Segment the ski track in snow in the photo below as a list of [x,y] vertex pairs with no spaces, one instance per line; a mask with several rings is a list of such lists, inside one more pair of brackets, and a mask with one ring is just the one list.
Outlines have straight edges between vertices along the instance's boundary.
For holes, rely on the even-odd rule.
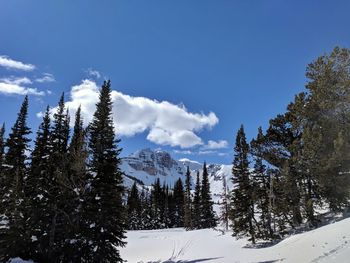
[[128,245],[121,250],[122,257],[130,263],[231,263],[270,263],[274,262],[293,263],[304,263],[308,262],[317,263],[345,263],[350,262],[350,217],[338,222],[310,231],[293,235],[274,245],[269,247],[260,248],[248,246],[249,242],[245,239],[236,239],[231,236],[231,232],[226,232],[224,235],[216,230],[210,229],[187,231],[183,229],[147,230],[145,231],[128,231],[127,236]]

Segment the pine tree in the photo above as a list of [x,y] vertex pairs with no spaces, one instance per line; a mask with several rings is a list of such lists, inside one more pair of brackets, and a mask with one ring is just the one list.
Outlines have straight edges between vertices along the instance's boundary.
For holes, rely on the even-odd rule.
[[193,216],[192,214],[193,222],[193,226],[195,229],[199,229],[202,227],[201,224],[201,187],[200,182],[199,171],[197,172],[195,190],[194,194],[193,207]]
[[202,180],[200,196],[201,222],[201,227],[204,228],[209,228],[214,227],[216,226],[216,222],[215,215],[213,209],[213,202],[211,196],[209,179],[208,178],[208,173],[206,164],[204,161],[203,169]]
[[271,213],[269,205],[270,199],[270,179],[266,171],[266,166],[263,164],[262,153],[263,152],[262,147],[263,137],[264,137],[261,126],[260,128],[259,126],[257,138],[251,142],[251,146],[250,148],[255,160],[253,173],[252,176],[252,185],[253,187],[252,192],[252,196],[256,209],[255,213],[259,214],[260,218],[259,223],[257,223],[258,232],[258,237],[265,239],[273,238],[273,231],[271,227]]
[[253,206],[252,187],[250,179],[249,166],[248,156],[249,150],[249,145],[247,144],[244,129],[242,124],[237,134],[235,149],[234,148],[235,154],[232,171],[233,177],[234,190],[232,192],[231,202],[232,206],[231,211],[231,216],[233,232],[235,236],[245,235],[249,235],[252,243],[255,243],[255,230],[254,219]]
[[51,140],[51,135],[50,110],[48,106],[38,130],[33,151],[31,155],[31,165],[26,187],[26,194],[29,200],[30,200],[29,207],[30,214],[28,222],[28,229],[32,238],[31,249],[31,259],[39,262],[44,261],[48,253],[48,249],[47,245],[49,241],[49,225],[51,218],[47,216],[51,213],[47,210],[50,208],[49,195],[48,195],[50,188],[49,189],[50,168]]
[[228,231],[229,225],[229,192],[227,184],[226,178],[223,174],[222,178],[223,186],[222,192],[220,196],[221,197],[220,212],[219,220],[221,221],[224,226],[226,231]]
[[186,176],[185,187],[184,214],[184,228],[185,226],[186,230],[190,230],[193,228],[192,219],[192,208],[191,189],[191,173],[189,167],[187,166]]
[[3,214],[3,219],[0,226],[0,261],[4,262],[13,257],[17,257],[28,258],[28,244],[30,242],[26,227],[26,221],[28,217],[28,212],[26,209],[27,201],[24,190],[25,181],[27,174],[27,167],[26,163],[27,159],[26,153],[30,139],[27,137],[31,132],[27,126],[28,104],[28,98],[26,95],[21,107],[16,121],[10,132],[9,137],[6,142],[7,151],[5,157],[4,182],[2,186],[1,209],[0,214]]
[[122,202],[122,197],[124,189],[122,182],[122,173],[120,169],[120,160],[119,156],[121,151],[118,147],[119,140],[115,139],[114,127],[112,117],[112,107],[110,81],[105,81],[102,86],[93,119],[89,126],[89,145],[91,157],[91,161],[89,165],[91,175],[90,182],[90,187],[85,205],[84,223],[84,237],[86,237],[86,242],[83,248],[83,257],[85,261],[94,262],[122,262],[119,252],[117,248],[125,246],[124,238],[125,230],[124,208]]
[[127,201],[127,205],[128,223],[128,229],[131,230],[136,230],[141,229],[140,224],[141,224],[140,220],[141,212],[141,203],[139,193],[136,183],[135,181],[130,190]]
[[64,94],[61,95],[57,109],[53,115],[53,123],[50,136],[51,150],[49,161],[49,176],[47,184],[48,203],[50,204],[47,210],[47,217],[50,222],[48,222],[49,229],[47,247],[47,254],[44,256],[51,262],[56,262],[61,260],[65,255],[66,238],[69,238],[69,233],[66,232],[67,226],[73,227],[69,216],[66,210],[67,192],[70,191],[70,187],[67,183],[68,179],[68,154],[69,126],[70,118],[64,102]]
[[162,221],[163,214],[162,216],[163,210],[163,206],[164,202],[163,197],[162,188],[160,184],[160,180],[158,177],[153,185],[153,187],[151,193],[152,214],[151,216],[152,220],[152,224],[154,229],[158,229],[163,228],[163,219]]
[[151,220],[151,204],[150,199],[147,192],[146,193],[145,189],[142,189],[142,191],[140,195],[141,207],[140,224],[141,222],[140,229],[152,229]]
[[[0,130],[0,176],[3,168],[4,159],[5,147],[5,138],[4,140],[5,132],[5,124],[4,122]],[[1,181],[2,176],[0,179],[0,186],[1,184],[2,186]]]
[[76,262],[81,259],[81,248],[84,242],[84,237],[81,233],[81,228],[83,217],[83,210],[84,202],[86,202],[86,188],[88,183],[87,179],[87,170],[86,166],[88,153],[86,147],[86,132],[83,127],[83,122],[81,114],[81,108],[79,107],[76,112],[72,139],[68,148],[67,157],[68,162],[67,165],[67,176],[62,177],[60,183],[64,186],[63,191],[64,198],[66,200],[62,208],[66,216],[67,223],[64,230],[65,234],[64,241],[64,255],[62,260]]
[[174,206],[175,212],[175,227],[183,227],[184,225],[184,193],[183,184],[181,178],[180,178],[175,182],[174,189],[174,200],[175,208]]
[[[4,185],[4,178],[3,169],[5,148],[5,137],[4,139],[5,133],[5,122],[0,130],[0,197],[2,197],[3,196],[2,189]],[[0,221],[1,219],[1,214],[0,216]],[[0,206],[1,208],[1,204]]]

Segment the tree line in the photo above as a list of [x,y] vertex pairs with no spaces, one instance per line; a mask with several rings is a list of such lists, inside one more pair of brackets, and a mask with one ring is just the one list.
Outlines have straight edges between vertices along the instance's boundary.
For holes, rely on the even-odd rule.
[[105,81],[102,86],[93,119],[85,130],[80,107],[76,113],[72,137],[69,126],[70,118],[62,96],[52,117],[50,107],[47,108],[35,137],[34,146],[28,157],[31,129],[27,126],[28,104],[28,97],[25,97],[16,121],[11,130],[7,139],[4,138],[6,126],[2,125],[0,133],[0,262],[6,262],[11,258],[19,257],[37,262],[122,262],[118,248],[125,245],[125,209],[122,201],[124,189],[122,179],[122,173],[119,168],[120,160],[119,155],[121,150],[118,146],[119,140],[116,139],[111,115],[112,107],[110,81]]
[[204,162],[201,181],[199,171],[197,172],[195,190],[192,197],[191,190],[191,173],[188,167],[186,173],[185,186],[180,177],[175,183],[173,189],[169,189],[169,186],[164,184],[161,186],[159,177],[152,186],[150,193],[144,189],[140,191],[136,183],[133,184],[128,195],[126,207],[127,207],[128,229],[133,230],[170,228],[177,227],[184,227],[188,230],[207,228],[216,226],[217,219],[213,210],[213,202],[211,196],[206,164]]
[[281,114],[270,120],[269,125],[265,133],[259,127],[257,136],[248,144],[243,126],[238,130],[234,151],[235,152],[232,171],[234,187],[230,195],[230,218],[232,222],[232,229],[235,236],[249,236],[251,241],[255,244],[256,239],[273,239],[283,237],[290,228],[295,229],[305,224],[311,227],[316,227],[321,223],[316,209],[326,208],[333,212],[339,212],[349,208],[350,184],[350,50],[336,47],[329,55],[325,54],[321,56],[307,66],[306,74],[307,80],[306,91],[296,95],[294,101],[289,104],[285,113]]

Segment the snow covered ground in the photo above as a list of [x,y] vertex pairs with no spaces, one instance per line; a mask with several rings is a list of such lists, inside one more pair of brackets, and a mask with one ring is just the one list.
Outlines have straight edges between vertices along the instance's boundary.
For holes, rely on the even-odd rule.
[[211,229],[190,231],[185,231],[182,229],[176,229],[141,231],[129,231],[127,234],[128,245],[121,250],[122,257],[130,263],[194,263],[198,262],[211,263],[259,262],[295,262],[299,263],[308,262],[316,262],[337,263],[350,262],[350,218],[337,222],[305,233],[294,235],[271,247],[259,248],[249,248],[249,242],[244,239],[237,240],[228,233],[224,235],[220,232]]

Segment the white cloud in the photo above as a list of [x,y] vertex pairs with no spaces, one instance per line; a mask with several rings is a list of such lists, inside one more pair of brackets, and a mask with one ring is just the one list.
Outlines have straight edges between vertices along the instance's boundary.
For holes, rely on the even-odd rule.
[[24,84],[32,84],[32,82],[29,78],[25,77],[19,77],[9,76],[11,77],[2,78],[1,77],[0,82],[3,82],[7,84],[21,85]]
[[209,140],[207,144],[208,145],[203,146],[203,149],[207,149],[211,150],[216,149],[220,149],[227,148],[228,146],[228,142],[225,140],[221,140],[217,141]]
[[94,77],[98,79],[102,77],[101,76],[100,72],[91,68],[89,68],[86,72],[89,74],[87,75]]
[[192,155],[195,153],[189,150],[174,150],[174,153],[188,155]]
[[208,155],[217,154],[217,151],[208,150],[202,151],[204,150],[201,150],[197,153],[200,155]]
[[33,95],[42,96],[46,94],[43,91],[39,91],[35,88],[30,88],[15,84],[6,83],[4,82],[0,82],[0,93],[1,93],[9,95],[13,94],[16,95]]
[[55,80],[54,76],[52,74],[48,73],[44,73],[42,77],[40,78],[35,79],[35,81],[41,83],[54,82]]
[[18,61],[12,59],[7,56],[2,55],[1,57],[0,55],[0,66],[4,67],[8,69],[14,69],[26,71],[31,71],[35,69],[35,66],[31,64],[26,64],[22,62]]
[[[143,97],[133,97],[114,90],[112,92],[112,99],[114,103],[113,112],[113,118],[116,123],[117,131],[118,135],[129,136],[133,136],[138,133],[147,132],[147,139],[152,142],[162,145],[178,146],[182,148],[187,148],[203,144],[202,139],[196,134],[203,129],[215,126],[218,122],[217,116],[212,112],[206,115],[202,113],[191,113],[182,105],[175,105],[166,101],[158,101]],[[70,94],[71,99],[66,103],[73,115],[75,111],[81,104],[82,113],[86,122],[91,121],[99,95],[99,89],[94,81],[86,79],[78,85],[72,87]]]

